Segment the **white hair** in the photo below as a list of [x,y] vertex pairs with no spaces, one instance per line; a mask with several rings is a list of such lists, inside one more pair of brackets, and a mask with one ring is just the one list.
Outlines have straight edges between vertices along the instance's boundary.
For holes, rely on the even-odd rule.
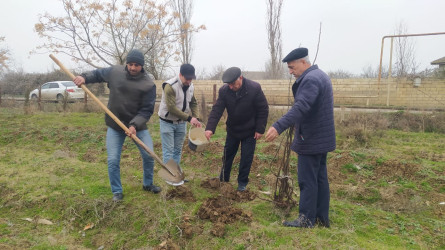
[[306,56],[297,60],[304,60],[307,64],[311,65],[311,63],[309,59],[309,56]]

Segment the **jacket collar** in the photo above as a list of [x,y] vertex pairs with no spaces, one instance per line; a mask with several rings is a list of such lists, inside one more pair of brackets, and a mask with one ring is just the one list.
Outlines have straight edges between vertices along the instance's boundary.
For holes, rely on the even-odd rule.
[[295,97],[297,90],[301,82],[306,75],[308,73],[313,70],[318,69],[318,66],[316,65],[312,65],[312,66],[305,70],[301,76],[297,78],[295,82],[292,86],[292,92],[294,97]]
[[313,70],[318,69],[318,65],[313,65],[311,66],[303,72],[303,73],[296,81],[296,83],[300,84],[300,83],[307,73],[308,73]]
[[184,90],[188,90],[193,83],[191,81],[190,85],[186,86],[183,84],[179,76],[176,76],[176,80],[179,84],[180,87]]
[[241,88],[237,91],[236,92],[229,89],[232,93],[234,93],[236,98],[240,98],[247,95],[248,93],[248,87],[246,83],[246,78],[243,77],[242,84]]

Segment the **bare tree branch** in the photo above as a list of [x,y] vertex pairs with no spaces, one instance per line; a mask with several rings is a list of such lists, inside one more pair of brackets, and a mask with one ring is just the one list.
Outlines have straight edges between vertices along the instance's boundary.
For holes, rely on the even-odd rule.
[[[415,45],[412,38],[406,37],[396,37],[395,40],[396,57],[395,60],[395,73],[397,77],[406,77],[410,75],[416,74],[417,68],[418,70],[419,65],[416,61],[415,56]],[[406,25],[403,21],[397,24],[395,31],[395,35],[408,34],[408,30]]]
[[[150,0],[61,0],[66,14],[61,17],[56,17],[46,13],[40,17],[39,21],[35,26],[35,30],[41,38],[47,39],[45,43],[38,46],[34,52],[41,52],[62,53],[67,55],[75,61],[83,62],[96,68],[117,64],[125,64],[127,52],[135,48],[141,49],[147,60],[146,66],[157,80],[162,77],[164,70],[170,66],[171,59],[176,53],[176,44],[182,44],[177,38],[181,31],[175,27],[175,22],[178,18],[175,14],[169,0],[160,1]],[[197,31],[202,28],[188,30]]]
[[320,22],[319,34],[316,53],[314,60],[312,64],[314,65],[316,61],[318,55],[320,42],[321,40],[321,39],[322,23]]
[[269,62],[266,65],[266,71],[270,79],[277,79],[282,78],[283,74],[283,68],[281,63],[282,55],[281,32],[280,21],[281,11],[283,0],[266,0],[267,8],[266,21],[266,25],[268,36],[268,45],[270,56]]
[[196,27],[191,23],[191,19],[193,12],[193,0],[170,0],[176,19],[175,20],[175,28],[179,31],[178,36],[179,43],[177,43],[178,47],[178,51],[179,59],[182,63],[191,63],[193,51],[193,34],[201,30],[205,30],[207,28],[203,25]]

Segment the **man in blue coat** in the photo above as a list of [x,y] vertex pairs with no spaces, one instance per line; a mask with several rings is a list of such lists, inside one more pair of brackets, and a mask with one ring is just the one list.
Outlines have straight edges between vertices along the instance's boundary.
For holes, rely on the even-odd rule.
[[306,48],[297,48],[288,54],[282,61],[287,63],[289,71],[296,79],[292,87],[294,98],[294,104],[290,110],[270,127],[266,135],[266,141],[272,141],[280,134],[291,126],[295,126],[295,134],[291,149],[298,154],[298,180],[300,191],[299,216],[296,220],[283,222],[283,226],[312,228],[316,224],[329,228],[329,205],[330,195],[326,163],[327,153],[334,150],[336,146],[333,107],[333,96],[332,83],[327,75],[315,65],[311,66]]

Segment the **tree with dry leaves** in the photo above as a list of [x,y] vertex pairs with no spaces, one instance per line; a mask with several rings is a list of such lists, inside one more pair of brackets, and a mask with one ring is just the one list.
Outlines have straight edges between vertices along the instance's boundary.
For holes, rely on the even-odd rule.
[[43,51],[66,54],[77,62],[84,62],[96,68],[125,63],[127,53],[134,48],[141,49],[146,58],[145,68],[157,79],[161,78],[170,64],[172,58],[176,51],[178,31],[175,27],[176,18],[168,1],[140,0],[61,0],[66,14],[60,18],[47,13],[41,16],[34,28],[41,38],[45,38],[47,42],[37,47],[37,51]]
[[283,74],[283,67],[281,62],[282,56],[281,28],[280,22],[281,12],[283,0],[266,0],[267,7],[266,24],[267,31],[268,37],[268,46],[270,55],[270,59],[266,64],[266,72],[269,79],[278,79],[282,78]]
[[[9,49],[5,47],[1,46],[0,47],[0,74],[1,74],[5,72],[9,69],[10,58]],[[0,45],[4,42],[5,38],[6,37],[0,37]]]
[[203,25],[196,27],[191,23],[191,19],[193,12],[193,0],[171,0],[171,4],[174,12],[175,20],[175,26],[179,33],[179,39],[178,48],[179,60],[183,63],[191,63],[193,51],[193,34],[201,30],[205,30],[207,28]]

